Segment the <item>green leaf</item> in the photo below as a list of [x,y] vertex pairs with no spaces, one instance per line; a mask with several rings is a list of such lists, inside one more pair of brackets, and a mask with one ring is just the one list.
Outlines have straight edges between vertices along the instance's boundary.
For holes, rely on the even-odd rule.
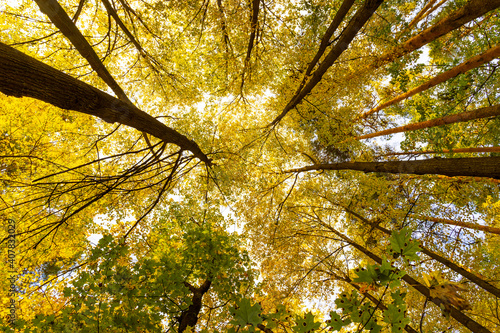
[[238,303],[237,303],[236,307],[231,308],[234,318],[233,323],[237,325],[244,326],[248,324],[255,326],[259,325],[264,320],[260,317],[261,309],[260,305],[258,304],[251,305],[250,300],[248,299],[243,299]]
[[311,332],[319,328],[321,324],[318,322],[314,321],[315,317],[311,312],[309,312],[303,317],[297,317],[296,320],[296,326],[293,327],[293,331],[296,332],[303,333],[307,332]]
[[407,318],[405,318],[405,306],[398,306],[394,304],[389,304],[384,312],[384,321],[392,326],[392,332],[402,332],[405,325],[409,323],[410,320]]
[[326,321],[327,328],[328,327],[334,328],[333,329],[333,330],[337,331],[341,329],[341,328],[350,324],[351,320],[347,317],[344,321],[336,312],[332,311],[330,313],[330,319]]
[[374,269],[378,268],[377,266],[373,265],[369,265],[365,268],[359,267],[356,269],[356,273],[357,277],[353,278],[353,282],[360,283],[364,283],[373,284],[377,282],[378,278],[378,272]]
[[408,260],[419,260],[417,253],[420,249],[418,242],[411,239],[411,230],[405,227],[399,231],[393,231],[390,240],[390,247],[389,251],[395,260],[397,258],[400,256],[404,256]]

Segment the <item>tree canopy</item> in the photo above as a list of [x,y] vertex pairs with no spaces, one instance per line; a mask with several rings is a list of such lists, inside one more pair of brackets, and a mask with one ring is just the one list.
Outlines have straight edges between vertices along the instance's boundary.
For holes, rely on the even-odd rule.
[[0,144],[1,290],[0,329],[5,332],[422,332],[495,332],[500,330],[500,84],[498,68],[500,53],[500,0],[246,0],[202,0],[180,1],[142,0],[12,0],[0,2]]

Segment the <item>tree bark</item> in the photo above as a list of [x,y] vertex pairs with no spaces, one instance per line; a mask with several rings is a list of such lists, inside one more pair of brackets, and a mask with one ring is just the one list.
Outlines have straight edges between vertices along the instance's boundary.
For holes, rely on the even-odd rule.
[[251,31],[248,44],[246,57],[245,60],[245,67],[249,63],[251,55],[252,50],[254,46],[255,36],[256,38],[256,33],[258,29],[258,18],[260,6],[260,0],[253,0],[252,3],[252,8],[251,27]]
[[481,225],[474,223],[458,221],[448,219],[432,217],[417,215],[409,215],[417,219],[430,221],[432,222],[446,224],[453,225],[465,228],[477,230],[481,231],[500,235],[500,228],[493,227]]
[[324,53],[326,49],[330,44],[330,40],[336,30],[347,14],[354,3],[355,0],[344,0],[336,14],[333,20],[321,40],[319,48],[316,54],[313,59],[309,64],[304,75],[304,77],[296,92],[296,95],[299,94],[304,85],[311,74],[314,68]]
[[182,311],[181,315],[178,320],[179,320],[179,328],[178,332],[181,333],[185,331],[188,326],[194,328],[198,320],[198,316],[202,306],[202,299],[204,295],[209,289],[211,285],[211,281],[207,279],[201,286],[197,288],[186,282],[184,283],[189,289],[193,294],[192,298],[192,302],[190,306],[186,310]]
[[500,157],[474,157],[472,158],[453,158],[445,159],[439,158],[410,161],[367,162],[352,162],[328,164],[319,164],[283,171],[286,173],[311,171],[320,170],[356,170],[366,172],[374,172],[404,174],[416,174],[420,175],[431,174],[436,174],[448,176],[468,176],[487,177],[496,179],[500,179]]
[[495,117],[500,115],[500,104],[482,108],[475,110],[456,114],[430,120],[402,126],[377,132],[356,137],[357,140],[365,139],[397,133],[417,130],[455,123],[490,117]]
[[244,62],[244,67],[242,75],[242,79],[240,87],[240,92],[243,96],[243,90],[245,82],[245,78],[246,74],[250,67],[251,52],[255,44],[255,39],[258,29],[258,18],[260,6],[260,0],[253,0],[252,3],[251,29],[251,33],[250,33],[246,56]]
[[356,13],[347,26],[341,35],[338,41],[330,51],[316,71],[312,75],[310,79],[300,91],[298,91],[286,106],[280,115],[273,120],[269,126],[275,126],[285,117],[288,112],[300,103],[305,96],[309,94],[312,90],[320,81],[323,76],[336,60],[347,48],[358,32],[366,23],[383,1],[384,0],[366,0],[361,8]]
[[0,92],[14,97],[31,97],[51,104],[59,108],[81,112],[98,117],[109,123],[118,123],[129,126],[152,135],[166,142],[178,145],[181,149],[190,151],[196,157],[210,166],[212,161],[204,154],[196,143],[173,129],[167,126],[148,114],[127,102],[118,99],[89,85],[55,69],[0,42]]
[[363,75],[367,72],[378,68],[392,62],[397,59],[450,32],[500,6],[500,0],[472,0],[463,7],[441,20],[433,26],[425,30],[401,44],[397,46],[390,51],[378,57],[366,67],[350,75],[346,80],[350,80],[354,77]]
[[[446,258],[445,258],[438,254],[433,252],[422,245],[420,245],[421,251],[426,255],[439,262],[457,273],[461,275],[493,295],[500,298],[500,289],[497,288],[479,277],[471,272],[468,271]],[[341,206],[345,211],[353,215],[357,218],[364,223],[381,231],[387,235],[391,236],[391,231],[381,226],[377,223],[372,222],[362,216],[351,210],[345,207]]]
[[[421,10],[408,25],[403,31],[403,32],[410,29],[415,25],[423,18],[432,12],[428,10],[434,5],[434,3],[438,0],[430,0]],[[447,0],[443,0],[445,1]]]
[[[461,311],[448,304],[448,308],[452,317],[473,332],[478,333],[491,333],[489,330],[469,317]],[[335,229],[322,221],[320,221],[323,226],[352,246],[379,264],[382,264],[382,259],[362,246],[356,243],[343,234],[339,232]],[[402,278],[406,283],[415,289],[439,307],[443,302],[439,299],[430,297],[430,293],[429,289],[408,275],[406,273]]]
[[459,65],[449,70],[434,77],[421,85],[387,101],[361,115],[359,118],[363,119],[374,113],[399,102],[446,81],[456,76],[464,73],[474,68],[476,68],[496,58],[500,57],[500,45],[493,47],[481,54],[471,58]]
[[442,151],[434,150],[422,151],[400,152],[387,153],[379,156],[389,156],[412,155],[434,154],[449,153],[477,153],[500,152],[500,147],[496,146],[497,147],[486,147],[464,148],[455,148],[450,150],[446,149],[440,150]]
[[56,0],[35,0],[42,12],[48,16],[51,21],[73,45],[78,51],[88,62],[92,68],[114,92],[119,99],[131,103],[123,90],[114,79],[101,61],[99,57],[80,31],[78,29],[75,24]]

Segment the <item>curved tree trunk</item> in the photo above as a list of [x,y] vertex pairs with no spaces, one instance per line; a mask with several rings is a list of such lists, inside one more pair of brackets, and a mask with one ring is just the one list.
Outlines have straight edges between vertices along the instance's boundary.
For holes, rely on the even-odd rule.
[[35,0],[42,12],[48,16],[51,21],[72,44],[78,51],[88,62],[92,68],[98,75],[113,91],[119,99],[131,103],[129,99],[123,90],[114,79],[101,61],[99,57],[80,31],[78,29],[75,24],[56,0]]
[[129,126],[152,135],[166,142],[178,145],[181,149],[190,151],[196,157],[210,166],[212,161],[204,154],[196,143],[180,133],[162,123],[150,115],[127,102],[118,99],[89,85],[55,69],[0,42],[0,92],[14,97],[31,97],[51,104],[59,108],[81,112],[98,117],[109,123],[118,123]]
[[357,140],[370,138],[402,132],[412,131],[420,129],[428,128],[460,122],[464,122],[476,119],[500,116],[500,104],[471,111],[460,113],[430,120],[402,126],[377,132],[356,137]]
[[285,173],[300,172],[323,170],[356,170],[366,172],[374,172],[404,174],[417,174],[421,175],[430,174],[436,174],[448,176],[468,176],[487,177],[496,179],[500,179],[500,157],[474,157],[472,158],[453,158],[445,159],[439,158],[410,161],[367,162],[353,162],[326,164],[318,164],[284,171]]
[[395,97],[388,101],[383,103],[361,115],[359,118],[363,119],[374,113],[399,102],[446,81],[458,75],[465,73],[470,70],[478,67],[493,60],[494,59],[500,57],[500,45],[498,45],[493,47],[481,54],[471,58],[455,67],[434,77],[423,84],[400,95]]

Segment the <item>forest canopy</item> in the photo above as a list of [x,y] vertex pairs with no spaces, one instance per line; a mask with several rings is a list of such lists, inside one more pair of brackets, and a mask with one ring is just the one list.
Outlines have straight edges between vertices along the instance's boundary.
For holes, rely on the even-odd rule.
[[201,0],[179,1],[145,0],[10,0],[0,2],[0,196],[1,240],[0,328],[2,332],[415,332],[500,332],[500,84],[498,68],[500,53],[500,0],[245,0]]

